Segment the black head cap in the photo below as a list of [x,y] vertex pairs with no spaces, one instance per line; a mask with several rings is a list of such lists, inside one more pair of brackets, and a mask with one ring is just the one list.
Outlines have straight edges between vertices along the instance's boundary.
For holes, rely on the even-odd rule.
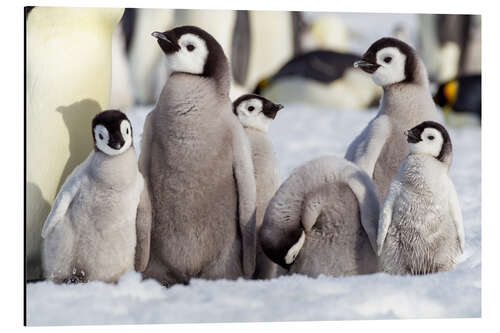
[[372,67],[368,66],[366,72],[372,73],[378,68],[376,56],[378,51],[388,47],[394,47],[398,49],[402,53],[406,56],[405,69],[405,80],[401,82],[413,82],[415,78],[415,73],[417,64],[416,53],[414,49],[406,43],[398,39],[390,37],[385,37],[378,40],[372,44],[362,57],[362,61],[373,65]]
[[221,46],[214,37],[204,30],[195,26],[180,26],[162,33],[160,32],[153,32],[152,35],[157,38],[158,43],[166,55],[179,51],[180,47],[178,41],[182,35],[189,33],[196,35],[206,42],[208,51],[208,55],[205,63],[203,73],[200,75],[210,77],[214,77],[221,71],[229,73],[229,65],[225,54]]
[[237,108],[240,103],[246,100],[254,99],[258,99],[262,101],[263,108],[262,112],[268,117],[272,119],[276,117],[277,112],[283,108],[283,105],[279,104],[276,104],[265,98],[259,95],[255,94],[245,94],[236,99],[233,103],[233,112],[236,116],[237,114]]
[[452,145],[450,137],[448,132],[444,126],[436,122],[432,121],[425,121],[420,124],[405,132],[407,136],[407,141],[410,143],[417,143],[422,141],[422,134],[426,128],[433,128],[439,131],[443,137],[443,141],[440,154],[435,158],[442,162],[446,162],[452,152]]
[[[92,132],[95,145],[96,141],[94,130],[97,125],[102,125],[107,129],[109,136],[109,140],[108,145],[114,149],[118,149],[124,145],[125,141],[122,135],[120,126],[123,120],[130,122],[127,116],[122,112],[118,110],[107,110],[98,114],[93,118],[92,123]],[[132,129],[130,126],[130,132]],[[132,135],[132,131],[130,134]]]

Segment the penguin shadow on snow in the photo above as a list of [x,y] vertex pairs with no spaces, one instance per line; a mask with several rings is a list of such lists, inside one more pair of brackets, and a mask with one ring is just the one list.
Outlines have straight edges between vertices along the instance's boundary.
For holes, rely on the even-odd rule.
[[[28,278],[28,282],[33,282],[43,280],[43,276],[41,266],[41,261],[40,250],[36,254],[30,256],[27,250],[29,247],[33,247],[35,242],[40,244],[34,245],[38,248],[41,248],[42,244],[41,234],[43,223],[38,223],[30,226],[30,232],[28,232],[28,226],[26,226],[26,253],[27,251],[25,266],[26,264],[26,276],[32,278]],[[32,202],[38,203],[36,210],[38,211],[36,215],[45,217],[49,214],[51,207],[50,203],[44,199],[40,187],[32,182],[28,182],[25,186],[26,195],[32,198]],[[26,214],[34,213],[27,210]]]
[[[61,106],[56,109],[57,112],[61,113],[65,124],[68,130],[70,155],[63,170],[57,189],[57,193],[73,169],[85,159],[92,149],[92,134],[89,128],[93,118],[97,114],[102,111],[102,107],[95,100],[89,99],[85,99],[67,106]],[[85,154],[77,154],[82,149],[81,146],[87,144],[89,148]]]

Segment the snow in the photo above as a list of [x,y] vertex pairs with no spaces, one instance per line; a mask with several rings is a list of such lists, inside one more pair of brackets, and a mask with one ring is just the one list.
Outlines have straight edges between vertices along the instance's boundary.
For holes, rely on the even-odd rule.
[[[210,281],[195,279],[187,286],[177,285],[167,289],[151,279],[142,281],[140,275],[134,272],[126,273],[117,284],[95,282],[79,285],[56,285],[47,281],[27,284],[27,325],[123,324],[276,321],[341,320],[370,319],[481,317],[481,131],[479,127],[462,128],[449,128],[454,150],[454,159],[451,170],[451,175],[457,190],[464,218],[466,242],[465,251],[455,271],[423,276],[391,276],[385,273],[348,277],[325,277],[311,278],[298,275],[284,276],[268,281],[228,280]],[[348,145],[375,114],[375,110],[361,111],[319,109],[304,105],[287,105],[272,124],[270,134],[280,164],[281,178],[285,179],[294,168],[320,155],[331,154],[343,156]],[[133,125],[136,146],[138,149],[145,115],[153,107],[141,107],[128,112]]]

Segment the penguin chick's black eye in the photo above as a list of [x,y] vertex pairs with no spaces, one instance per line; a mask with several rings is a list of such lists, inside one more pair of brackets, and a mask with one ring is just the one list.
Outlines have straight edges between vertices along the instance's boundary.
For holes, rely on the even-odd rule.
[[430,140],[434,140],[434,136],[430,135],[432,136],[428,136],[429,141]]
[[129,129],[127,127],[126,132],[127,136],[129,133]]
[[392,61],[392,57],[385,57],[384,60],[385,63],[390,63]]
[[103,135],[99,133],[99,137],[102,141],[103,139]]
[[251,107],[248,107],[248,111],[253,111],[255,108],[253,106],[249,106]]
[[186,47],[189,52],[193,51],[195,48],[195,46],[191,44],[188,44],[187,47]]

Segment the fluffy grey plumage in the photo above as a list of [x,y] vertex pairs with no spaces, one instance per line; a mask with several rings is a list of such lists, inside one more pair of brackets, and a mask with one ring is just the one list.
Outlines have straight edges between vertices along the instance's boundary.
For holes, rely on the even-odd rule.
[[[403,42],[392,38],[383,38],[373,44],[363,57],[358,66],[372,75],[375,82],[383,87],[383,93],[378,114],[369,123],[361,133],[350,145],[345,156],[348,160],[353,161],[371,177],[376,186],[379,199],[383,199],[392,180],[396,176],[402,161],[409,152],[403,132],[426,120],[438,121],[438,115],[429,89],[427,73],[425,66],[413,49]],[[385,60],[391,61],[386,65]]]
[[[162,47],[167,52],[167,61],[173,53],[173,72],[163,90],[155,109],[148,115],[144,129],[142,150],[139,164],[147,182],[152,205],[153,219],[150,260],[143,276],[155,278],[167,286],[176,283],[186,283],[192,278],[204,278],[208,279],[250,277],[254,271],[256,239],[255,228],[255,182],[250,147],[242,127],[231,111],[231,103],[228,96],[230,74],[227,60],[217,42],[205,32],[199,34],[199,28],[185,27],[163,34],[174,43],[166,42]],[[195,61],[187,63],[184,58],[198,51],[175,54],[176,50],[190,45],[189,37],[202,55],[207,54],[203,75],[195,75],[177,71],[176,68],[190,69]],[[182,43],[174,48],[169,44],[174,45],[178,39]],[[214,57],[215,50],[219,55]]]
[[[413,137],[409,137],[408,141],[415,140],[408,156],[402,163],[399,173],[390,186],[380,218],[377,244],[383,270],[393,274],[425,274],[454,269],[457,256],[463,251],[464,243],[464,235],[462,219],[458,200],[454,186],[448,175],[448,171],[451,161],[451,146],[448,135],[443,140],[439,140],[437,131],[430,131],[427,135],[432,139]],[[435,128],[446,131],[439,123]],[[439,146],[435,150],[433,146]],[[428,133],[424,131],[420,134]]]
[[45,239],[43,250],[43,265],[46,277],[56,282],[70,281],[75,278],[75,273],[85,273],[84,280],[100,280],[115,283],[122,274],[133,269],[136,243],[136,228],[140,229],[141,237],[148,238],[150,220],[145,214],[136,222],[136,215],[144,183],[142,176],[138,171],[135,151],[131,146],[126,152],[116,156],[109,156],[100,151],[93,152],[86,160],[73,171],[64,184],[56,199],[51,212],[45,223],[42,235]]
[[259,234],[264,251],[273,261],[286,268],[292,273],[298,273],[314,276],[321,274],[337,276],[372,273],[379,269],[375,252],[377,223],[379,212],[379,203],[372,180],[352,162],[332,156],[315,159],[296,169],[281,186],[269,204],[264,217],[264,222]]

